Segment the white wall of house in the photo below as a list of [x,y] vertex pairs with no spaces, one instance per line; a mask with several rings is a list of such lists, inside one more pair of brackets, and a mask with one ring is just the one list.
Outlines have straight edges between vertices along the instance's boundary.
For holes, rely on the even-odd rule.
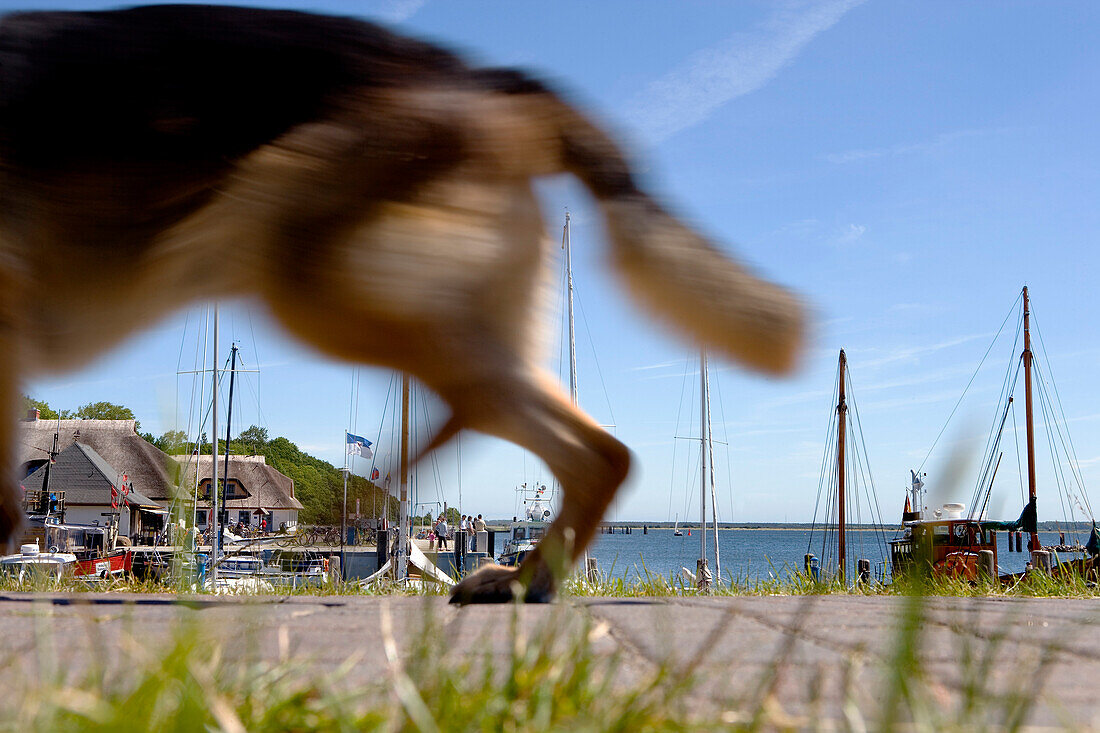
[[[70,504],[66,506],[65,517],[66,523],[96,525],[103,526],[107,524],[107,518],[101,515],[105,512],[113,511],[109,504],[101,505],[81,505],[75,506]],[[126,536],[131,535],[131,513],[129,508],[124,508],[121,513],[119,531],[121,535]]]
[[287,528],[294,528],[297,524],[298,510],[294,509],[287,510],[281,509],[274,509],[269,520],[270,528],[277,531],[280,527],[282,523],[286,523]]

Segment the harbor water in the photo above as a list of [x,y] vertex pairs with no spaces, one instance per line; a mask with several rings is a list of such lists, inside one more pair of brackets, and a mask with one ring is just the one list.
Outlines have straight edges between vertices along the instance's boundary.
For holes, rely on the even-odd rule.
[[[683,536],[675,537],[672,528],[650,528],[646,535],[640,527],[634,527],[631,534],[599,534],[589,549],[590,556],[595,558],[602,573],[614,578],[639,579],[649,574],[666,578],[684,568],[694,572],[700,553],[699,531],[693,527],[691,536],[682,528]],[[822,535],[820,530],[813,533],[813,545],[809,529],[733,529],[719,530],[719,545],[723,581],[754,582],[772,577],[785,578],[789,572],[801,570],[807,551],[822,557]],[[870,559],[876,576],[880,576],[883,561],[888,558],[888,550],[882,538],[891,539],[898,533],[894,530],[856,530],[848,533],[848,555],[851,563],[856,558]],[[998,532],[998,562],[1002,573],[1023,571],[1029,558],[1029,552],[1009,552],[1006,533]],[[1044,546],[1058,545],[1058,532],[1039,532],[1040,540]],[[711,572],[716,572],[712,533],[708,533],[708,562]],[[1083,544],[1087,539],[1087,532],[1074,533],[1066,532],[1066,542],[1079,541]]]

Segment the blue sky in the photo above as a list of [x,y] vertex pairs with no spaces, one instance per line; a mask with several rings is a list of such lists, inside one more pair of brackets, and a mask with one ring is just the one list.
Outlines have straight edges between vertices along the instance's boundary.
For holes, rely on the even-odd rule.
[[[799,371],[789,380],[767,379],[716,363],[713,377],[721,519],[728,521],[809,521],[813,512],[838,350],[846,348],[879,503],[888,517],[899,515],[910,468],[920,466],[1022,285],[1027,282],[1087,487],[1100,478],[1100,416],[1095,379],[1099,362],[1096,231],[1100,230],[1100,143],[1097,138],[1100,6],[1092,3],[879,1],[771,2],[465,2],[393,1],[265,3],[370,17],[444,43],[485,64],[524,66],[555,82],[629,144],[648,185],[690,221],[767,275],[802,293],[815,319]],[[573,214],[574,267],[580,302],[578,349],[581,405],[633,449],[636,468],[613,511],[616,519],[661,520],[697,514],[696,446],[675,436],[695,436],[693,356],[639,313],[604,265],[604,239],[590,198],[573,181],[554,179],[540,185],[548,229],[558,238],[566,206]],[[352,411],[352,368],[324,361],[286,338],[255,303],[222,304],[222,355],[236,338],[249,368],[233,418],[238,430],[254,422],[339,465],[345,427],[380,442],[379,456],[388,455],[387,372],[362,370],[356,411]],[[104,399],[129,405],[154,434],[188,422],[191,378],[175,372],[193,368],[202,309],[196,306],[140,335],[82,372],[31,382],[28,392],[61,408]],[[506,444],[471,436],[438,457],[417,479],[420,500],[458,502],[461,484],[463,509],[496,517],[513,514],[515,484],[550,479],[533,458]],[[967,500],[1010,350],[1010,342],[999,344],[924,468],[945,499]],[[994,507],[1014,516],[1021,500],[1014,451],[1002,465]],[[1050,469],[1040,460],[1040,519],[1061,518]],[[962,466],[956,491],[943,489],[951,460]],[[105,2],[69,2],[64,7],[109,7]],[[561,314],[550,312],[547,327],[557,333]],[[558,371],[557,348],[547,366]]]

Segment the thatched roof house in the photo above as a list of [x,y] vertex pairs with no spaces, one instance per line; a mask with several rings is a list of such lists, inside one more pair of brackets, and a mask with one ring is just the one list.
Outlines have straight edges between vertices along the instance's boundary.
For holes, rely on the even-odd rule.
[[[88,445],[78,442],[60,451],[50,469],[50,484],[52,489],[64,489],[67,506],[104,506],[112,504],[112,490],[118,494],[119,501],[131,506],[154,510],[163,508],[159,503],[135,489],[130,489],[128,475],[112,466]],[[22,480],[23,487],[31,492],[43,490],[47,468],[44,464]]]
[[[247,524],[258,524],[261,518],[266,519],[269,527],[276,528],[285,521],[289,527],[297,523],[297,512],[304,507],[294,495],[294,481],[267,464],[263,455],[248,456],[229,455],[228,471],[225,475],[225,456],[219,456],[218,467],[219,479],[225,481],[226,491],[225,509],[229,511],[230,522],[242,521]],[[208,507],[211,478],[211,455],[178,455],[172,457],[180,464],[182,471],[182,486],[194,487],[196,466],[198,471],[200,507]]]
[[[200,507],[209,506],[202,498],[208,497],[211,472],[211,456],[170,456],[145,440],[135,432],[135,420],[44,420],[33,418],[34,412],[18,426],[18,460],[22,468],[21,477],[28,477],[46,463],[57,431],[59,453],[76,444],[88,447],[111,468],[103,470],[127,474],[136,492],[163,505],[170,505],[180,485],[189,497],[194,486],[196,458],[199,466],[200,488]],[[230,512],[230,520],[256,524],[265,518],[269,527],[294,526],[302,505],[294,495],[294,481],[267,464],[263,456],[230,455],[227,508]],[[205,525],[208,518],[205,511],[199,511],[199,525]],[[219,478],[222,471],[224,456],[219,456]]]
[[135,490],[147,497],[163,503],[170,502],[174,495],[178,465],[172,458],[136,434],[134,420],[52,420],[28,419],[19,422],[17,435],[18,445],[17,459],[22,468],[21,477],[28,476],[46,463],[54,440],[55,431],[59,434],[58,450],[62,451],[78,442],[89,447],[117,472],[127,474]]

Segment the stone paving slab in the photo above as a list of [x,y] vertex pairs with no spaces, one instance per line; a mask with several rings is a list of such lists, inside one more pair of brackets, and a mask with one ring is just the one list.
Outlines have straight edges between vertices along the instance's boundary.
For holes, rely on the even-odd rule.
[[[755,709],[768,697],[770,706],[797,721],[844,717],[846,701],[868,715],[883,707],[909,599],[894,597],[704,597],[645,599],[574,598],[547,605],[454,607],[440,597],[290,597],[177,599],[163,595],[115,594],[0,594],[0,633],[6,653],[0,676],[34,673],[39,664],[58,664],[75,675],[94,659],[115,665],[137,646],[153,652],[166,648],[183,623],[234,658],[293,662],[307,678],[326,675],[352,660],[344,684],[376,683],[386,671],[381,618],[388,612],[399,653],[411,655],[427,640],[438,647],[438,664],[489,663],[506,670],[515,646],[514,629],[527,644],[550,632],[562,645],[586,632],[596,655],[615,655],[616,680],[625,685],[645,679],[663,665],[694,665],[700,681],[691,704],[711,711]],[[1100,676],[1100,601],[1070,599],[987,599],[937,598],[922,601],[917,651],[924,677],[906,674],[944,721],[954,721],[967,684],[980,689],[973,718],[993,727],[1006,719],[1011,701],[1038,686],[1037,704],[1027,717],[1032,725],[1094,729],[1100,726],[1100,707],[1095,680]]]

